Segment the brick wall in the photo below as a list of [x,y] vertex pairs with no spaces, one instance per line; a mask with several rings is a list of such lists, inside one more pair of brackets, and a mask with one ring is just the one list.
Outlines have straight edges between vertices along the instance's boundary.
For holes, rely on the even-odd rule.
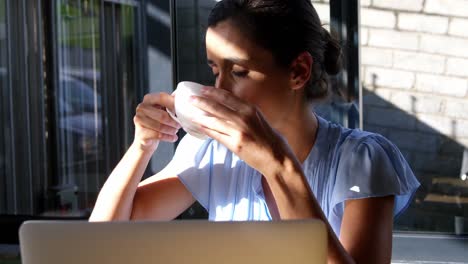
[[[406,1],[384,0],[361,1],[360,15],[361,23],[361,63],[362,83],[364,91],[364,129],[382,133],[396,143],[405,155],[420,178],[424,181],[432,182],[434,177],[458,177],[461,164],[462,153],[461,149],[468,146],[468,0],[416,0]],[[328,22],[330,14],[324,12],[329,5],[328,1],[312,1],[324,23]]]
[[[361,81],[363,89],[364,121],[364,129],[382,134],[395,143],[405,156],[422,184],[411,210],[407,211],[407,216],[402,225],[410,229],[433,230],[453,232],[453,215],[468,215],[466,203],[461,201],[468,196],[468,182],[460,180],[460,171],[464,147],[468,149],[468,0],[414,0],[408,1],[386,0],[361,0],[360,16],[361,66]],[[324,24],[329,22],[328,0],[312,0]]]

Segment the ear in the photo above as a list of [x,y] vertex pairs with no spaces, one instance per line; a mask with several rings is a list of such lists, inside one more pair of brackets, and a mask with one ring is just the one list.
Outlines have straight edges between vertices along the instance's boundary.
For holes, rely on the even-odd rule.
[[313,57],[309,52],[305,51],[298,55],[291,64],[290,69],[290,87],[294,90],[300,89],[304,87],[311,77],[311,73],[313,64]]

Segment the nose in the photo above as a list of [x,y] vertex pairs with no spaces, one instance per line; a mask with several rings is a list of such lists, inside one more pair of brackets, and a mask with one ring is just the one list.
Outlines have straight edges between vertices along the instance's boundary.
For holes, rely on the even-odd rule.
[[224,73],[219,73],[219,74],[216,80],[215,84],[215,88],[222,89],[229,91],[231,91],[231,85],[229,80]]

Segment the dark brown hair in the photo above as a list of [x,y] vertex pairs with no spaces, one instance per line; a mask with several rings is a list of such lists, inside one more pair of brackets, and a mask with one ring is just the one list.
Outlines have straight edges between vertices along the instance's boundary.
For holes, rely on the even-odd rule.
[[304,51],[309,52],[313,58],[312,77],[305,89],[307,98],[311,99],[324,98],[328,93],[328,76],[336,74],[342,69],[342,53],[340,45],[322,26],[317,13],[310,0],[224,0],[217,3],[209,15],[208,22],[208,27],[214,27],[219,23],[228,19],[241,29],[251,39],[264,48],[270,51],[279,65],[288,68],[296,57]]

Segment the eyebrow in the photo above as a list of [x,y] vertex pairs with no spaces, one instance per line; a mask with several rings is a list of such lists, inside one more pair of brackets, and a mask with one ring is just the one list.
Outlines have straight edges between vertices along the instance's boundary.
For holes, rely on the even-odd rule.
[[[230,62],[234,64],[244,65],[247,64],[248,60],[234,57],[228,57],[230,58],[225,58],[222,60]],[[207,61],[208,65],[216,65],[216,63],[214,63],[214,61],[208,59]]]

